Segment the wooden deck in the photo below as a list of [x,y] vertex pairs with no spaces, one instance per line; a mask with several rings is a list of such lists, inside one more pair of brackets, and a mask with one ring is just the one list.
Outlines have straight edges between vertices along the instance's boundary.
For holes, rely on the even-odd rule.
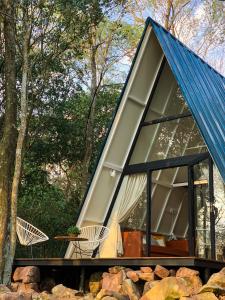
[[126,258],[106,258],[76,259],[52,258],[32,258],[34,259],[26,258],[17,258],[14,262],[14,266],[25,266],[29,265],[40,266],[55,266],[59,267],[68,266],[91,267],[97,267],[95,266],[104,267],[114,266],[116,265],[130,267],[151,266],[155,266],[159,264],[166,267],[181,267],[179,266],[193,267],[208,268],[217,270],[225,267],[225,262],[204,259],[193,257],[160,257]]
[[139,268],[142,266],[150,266],[154,268],[157,264],[159,264],[169,269],[173,268],[176,269],[183,266],[199,270],[201,277],[205,283],[211,274],[225,267],[225,262],[202,259],[194,257],[160,257],[126,258],[122,258],[108,259],[91,258],[93,259],[75,259],[53,258],[35,258],[31,259],[27,258],[19,258],[14,260],[14,268],[21,266],[29,266],[31,265],[40,267],[41,278],[49,277],[53,277],[57,283],[62,283],[67,286],[73,288],[77,288],[81,285],[80,282],[84,282],[84,273],[87,280],[92,273],[102,271],[107,271],[108,267],[113,266],[121,266],[133,268],[134,270]]

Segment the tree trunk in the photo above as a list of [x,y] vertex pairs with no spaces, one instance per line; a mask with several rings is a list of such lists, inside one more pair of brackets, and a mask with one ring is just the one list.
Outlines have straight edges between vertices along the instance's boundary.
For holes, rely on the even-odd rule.
[[2,5],[4,28],[5,51],[4,64],[5,76],[4,80],[5,90],[5,111],[2,138],[0,142],[0,282],[7,283],[10,281],[11,271],[11,267],[8,261],[12,261],[10,245],[12,220],[11,215],[11,193],[16,143],[16,114],[17,110],[16,89],[16,79],[15,56],[16,49],[15,48],[16,43],[15,40],[15,27],[14,0],[2,0]]
[[9,258],[9,267],[12,266],[13,260],[15,254],[16,242],[16,227],[17,207],[18,189],[20,181],[23,153],[23,149],[27,128],[28,107],[27,98],[27,90],[28,72],[29,68],[28,63],[28,52],[30,37],[30,30],[25,23],[25,30],[23,45],[23,50],[22,54],[23,58],[22,71],[21,97],[20,127],[17,142],[15,160],[14,176],[13,178],[11,200],[11,217],[12,221],[11,234],[11,242],[10,240],[11,248],[10,255],[11,261]]
[[164,25],[166,30],[170,31],[170,29],[172,24],[170,24],[170,17],[172,6],[172,0],[167,0],[167,5],[166,3],[167,7],[166,8],[165,21]]
[[87,121],[86,130],[85,151],[83,162],[82,174],[81,189],[81,196],[83,197],[85,193],[89,176],[89,169],[93,148],[93,137],[94,129],[93,131],[94,124],[95,110],[96,104],[97,88],[98,90],[97,79],[96,54],[97,50],[97,49],[95,45],[91,45],[91,60],[90,58],[91,65],[91,89],[90,94],[91,102]]

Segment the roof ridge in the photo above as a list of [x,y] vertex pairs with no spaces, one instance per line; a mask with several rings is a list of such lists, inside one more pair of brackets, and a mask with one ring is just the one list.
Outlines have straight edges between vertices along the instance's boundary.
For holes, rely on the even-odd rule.
[[146,21],[145,21],[147,25],[152,25],[152,22],[154,25],[154,23],[167,33],[171,35],[170,36],[178,42],[185,48],[200,60],[205,64],[217,74],[222,77],[223,80],[225,80],[225,76],[224,76],[218,71],[208,63],[202,58],[186,45],[182,42],[180,40],[167,30],[160,24],[149,16],[150,17],[147,17]]

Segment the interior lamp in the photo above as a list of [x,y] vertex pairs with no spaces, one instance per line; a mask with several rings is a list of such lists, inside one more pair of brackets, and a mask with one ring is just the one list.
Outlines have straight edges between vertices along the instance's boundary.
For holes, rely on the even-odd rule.
[[110,171],[110,175],[111,177],[115,177],[116,175],[116,170],[112,169]]

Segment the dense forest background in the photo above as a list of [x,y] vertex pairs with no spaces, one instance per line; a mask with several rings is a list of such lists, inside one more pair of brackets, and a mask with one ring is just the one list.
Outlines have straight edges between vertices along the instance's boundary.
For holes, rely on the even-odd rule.
[[[66,233],[66,229],[75,222],[81,202],[95,166],[116,108],[117,102],[144,26],[145,19],[149,15],[166,28],[220,72],[224,74],[225,68],[223,57],[224,53],[224,2],[217,0],[131,0],[127,1],[117,0],[22,0],[14,2],[15,50],[15,68],[16,72],[15,89],[17,111],[14,138],[15,157],[13,182],[19,186],[14,195],[17,201],[17,215],[44,231],[50,238],[56,235]],[[4,137],[4,121],[6,117],[5,82],[5,73],[6,69],[4,19],[7,13],[4,9],[5,0],[1,2],[0,27],[0,139]],[[60,256],[58,243],[49,241],[45,246],[34,250],[34,256]],[[26,249],[17,246],[16,256],[30,256]]]

